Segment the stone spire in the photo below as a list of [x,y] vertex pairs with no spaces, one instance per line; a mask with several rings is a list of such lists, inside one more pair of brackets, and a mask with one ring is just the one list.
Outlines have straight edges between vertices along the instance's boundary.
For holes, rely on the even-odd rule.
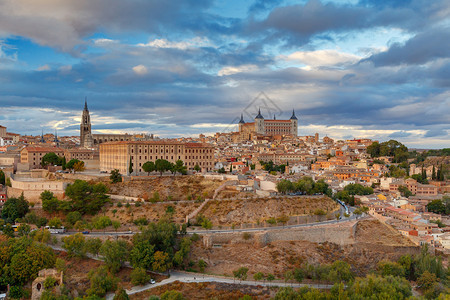
[[260,111],[260,107],[258,110],[258,115],[254,118],[257,119],[264,119],[264,118],[261,113]]
[[294,109],[293,109],[291,118],[289,119],[293,120],[297,120],[297,117],[296,117]]
[[45,143],[46,142],[44,137],[43,130],[42,128],[42,132],[40,141],[41,143]]
[[243,118],[243,114],[241,114],[241,118],[240,119],[239,124],[245,124],[245,122]]

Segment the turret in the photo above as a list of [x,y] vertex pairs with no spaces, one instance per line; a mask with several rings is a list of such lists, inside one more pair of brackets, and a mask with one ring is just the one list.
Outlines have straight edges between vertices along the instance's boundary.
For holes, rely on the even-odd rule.
[[255,129],[256,133],[261,134],[265,134],[264,123],[264,118],[261,113],[260,110],[261,109],[258,109],[258,113],[256,117],[255,118]]

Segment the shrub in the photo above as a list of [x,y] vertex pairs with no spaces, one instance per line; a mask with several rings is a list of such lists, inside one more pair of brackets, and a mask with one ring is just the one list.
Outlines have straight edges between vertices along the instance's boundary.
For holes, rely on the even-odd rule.
[[133,270],[131,273],[131,281],[133,285],[143,285],[147,283],[150,279],[150,277],[147,273],[145,269],[139,267],[134,269]]
[[244,240],[248,240],[252,238],[252,235],[250,233],[246,232],[245,231],[242,235],[242,237]]

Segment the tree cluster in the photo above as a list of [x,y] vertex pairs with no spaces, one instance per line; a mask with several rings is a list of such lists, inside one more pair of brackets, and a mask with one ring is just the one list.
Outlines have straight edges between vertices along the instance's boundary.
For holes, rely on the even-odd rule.
[[158,159],[154,162],[150,161],[145,162],[142,166],[142,169],[150,175],[150,173],[155,171],[159,172],[162,177],[163,172],[170,171],[174,176],[178,173],[185,175],[187,172],[187,168],[182,160],[178,160],[174,163],[172,163],[166,160],[162,159]]
[[277,172],[284,173],[285,171],[286,166],[285,164],[277,165],[273,163],[273,161],[266,162],[262,161],[260,161],[260,163],[264,170],[270,172]]
[[406,146],[395,140],[389,140],[380,144],[379,142],[374,142],[367,147],[367,153],[371,155],[372,158],[383,156],[390,156],[394,157],[393,160],[394,163],[399,163],[407,160],[409,156],[408,149]]
[[296,182],[292,182],[288,180],[284,179],[280,180],[276,185],[278,192],[286,194],[287,193],[300,193],[309,195],[316,194],[322,194],[326,195],[331,196],[332,192],[329,188],[327,183],[324,182],[324,180],[318,180],[316,183],[311,177],[305,176]]
[[54,266],[56,258],[52,249],[27,237],[24,236],[19,238],[10,238],[0,243],[0,288],[5,289],[8,284],[12,286],[22,286],[31,280],[37,277],[39,270],[46,268],[50,268]]
[[59,211],[70,212],[76,211],[83,215],[88,214],[94,215],[108,202],[109,198],[106,194],[107,192],[107,188],[103,183],[91,184],[82,180],[76,180],[73,184],[69,184],[66,189],[66,196],[70,199],[61,201],[56,198],[52,192],[48,191],[44,191],[41,195],[42,205],[44,210],[51,213]]
[[437,199],[432,201],[428,203],[426,207],[429,212],[433,212],[439,214],[446,215],[450,215],[450,196],[445,196],[441,199]]
[[341,191],[336,192],[333,196],[334,199],[338,199],[345,202],[345,203],[350,205],[353,206],[356,204],[355,201],[355,195],[366,195],[373,194],[373,188],[369,187],[366,187],[362,185],[357,183],[358,184],[350,184],[344,187],[345,188]]
[[12,197],[7,200],[4,204],[1,211],[1,217],[8,223],[13,223],[18,219],[24,217],[29,211],[29,206],[28,202],[24,197],[23,192],[18,198]]

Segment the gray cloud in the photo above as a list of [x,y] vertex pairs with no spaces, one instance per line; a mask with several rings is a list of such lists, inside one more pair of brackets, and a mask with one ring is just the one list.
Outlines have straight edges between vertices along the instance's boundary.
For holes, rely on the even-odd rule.
[[441,58],[446,58],[450,57],[449,48],[450,50],[450,28],[444,28],[437,28],[420,33],[409,40],[403,45],[397,43],[391,46],[388,51],[379,53],[374,55],[367,60],[373,61],[376,66],[408,64],[422,64],[434,59]]

